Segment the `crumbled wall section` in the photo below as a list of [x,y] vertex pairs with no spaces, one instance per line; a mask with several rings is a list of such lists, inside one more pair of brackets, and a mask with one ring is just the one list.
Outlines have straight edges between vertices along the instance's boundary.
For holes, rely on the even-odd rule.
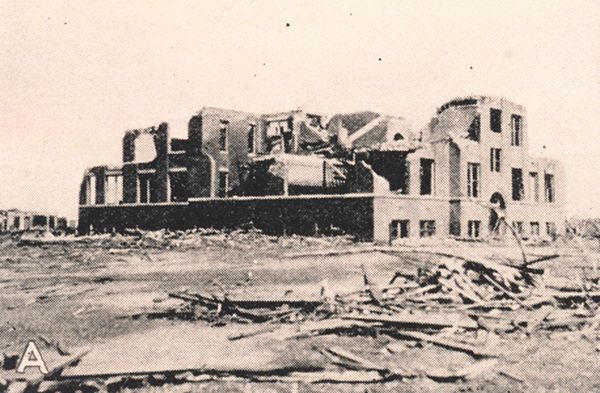
[[367,166],[361,161],[359,164],[354,166],[349,169],[347,175],[346,188],[349,193],[370,193],[374,192],[375,188],[374,184],[375,180],[374,177],[375,175],[372,169]]
[[169,159],[168,155],[169,143],[168,123],[161,123],[158,127],[154,135],[154,140],[157,154],[156,159],[156,171],[151,181],[152,183],[152,187],[153,195],[151,195],[151,200],[157,202],[168,202],[168,177]]
[[188,198],[206,197],[210,197],[214,195],[213,180],[214,162],[203,150],[203,120],[201,115],[196,115],[191,118],[188,124],[188,140],[186,165],[188,173]]
[[[200,144],[201,151],[209,156],[214,162],[213,175],[211,181],[214,197],[218,188],[218,171],[227,171],[229,179],[229,190],[233,190],[239,187],[241,168],[249,161],[248,142],[248,133],[251,125],[257,125],[258,117],[250,113],[216,108],[204,108],[196,117],[201,117],[199,137],[197,123],[194,134],[189,134],[190,143],[194,145]],[[220,136],[222,127],[227,130],[226,151],[220,149]],[[200,174],[205,175],[206,168]]]
[[[167,123],[162,123],[157,127],[152,127],[144,129],[139,129],[127,131],[123,138],[123,203],[137,203],[138,199],[138,186],[137,181],[138,173],[138,169],[143,166],[143,169],[154,169],[154,172],[150,179],[151,187],[150,201],[155,202],[167,202],[168,197],[169,139],[169,129]],[[153,141],[156,154],[154,160],[149,163],[136,163],[136,150],[135,143],[137,138],[142,134],[151,135]]]

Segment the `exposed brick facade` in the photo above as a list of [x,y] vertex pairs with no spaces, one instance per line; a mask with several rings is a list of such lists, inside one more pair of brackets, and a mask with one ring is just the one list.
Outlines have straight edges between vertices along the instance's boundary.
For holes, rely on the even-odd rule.
[[[299,110],[261,115],[215,108],[204,108],[189,119],[187,139],[170,140],[168,123],[145,129],[128,131],[123,138],[123,166],[116,168],[97,166],[87,171],[80,191],[80,230],[85,231],[91,226],[102,231],[127,226],[180,228],[194,226],[227,226],[252,221],[264,229],[307,232],[309,227],[337,226],[360,237],[384,242],[396,237],[485,237],[497,221],[496,204],[500,201],[507,222],[521,228],[523,237],[550,235],[564,231],[564,174],[560,161],[529,157],[527,114],[523,107],[504,99],[474,96],[454,100],[442,105],[430,123],[418,133],[412,131],[402,118],[369,112],[334,116],[327,125],[324,117]],[[121,175],[120,201],[109,202],[108,195],[116,195],[106,178]],[[364,213],[355,213],[347,206],[369,199],[369,208],[361,207]],[[154,159],[141,161],[142,154],[148,155],[148,135],[152,137]],[[274,218],[285,213],[284,226],[279,226]],[[320,221],[320,214],[331,219]],[[331,193],[344,194],[333,199]],[[316,178],[306,179],[309,172]]]

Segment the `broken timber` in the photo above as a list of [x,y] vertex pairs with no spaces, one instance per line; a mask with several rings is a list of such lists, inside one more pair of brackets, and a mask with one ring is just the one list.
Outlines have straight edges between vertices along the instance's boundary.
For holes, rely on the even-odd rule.
[[421,316],[407,315],[394,315],[390,316],[384,315],[347,315],[340,317],[343,319],[350,319],[369,322],[377,322],[385,324],[409,326],[415,326],[440,328],[455,327],[474,330],[478,328],[478,324],[473,319],[465,318],[454,321],[449,319],[445,316],[419,315]]
[[467,353],[477,358],[480,357],[498,357],[496,353],[479,348],[472,345],[453,341],[445,338],[419,332],[399,330],[393,334],[399,336],[430,343],[446,348],[456,350]]

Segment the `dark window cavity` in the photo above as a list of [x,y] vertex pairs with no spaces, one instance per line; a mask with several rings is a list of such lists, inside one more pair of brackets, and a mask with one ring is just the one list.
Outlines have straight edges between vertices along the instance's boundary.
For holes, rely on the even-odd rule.
[[229,184],[229,173],[226,171],[220,171],[219,174],[219,181],[218,196],[221,197],[226,197],[228,194],[229,188],[228,190]]
[[222,121],[219,133],[219,150],[222,151],[227,151],[228,139],[228,123],[223,121]]
[[436,230],[436,228],[435,221],[431,220],[421,220],[419,224],[420,224],[420,237],[431,237],[435,236]]
[[390,239],[393,240],[400,238],[409,238],[409,220],[393,220],[390,225]]
[[139,203],[151,203],[151,174],[140,174],[138,178],[139,184]]
[[493,172],[500,172],[501,170],[501,149],[497,148],[491,148],[490,151],[490,170]]
[[187,171],[181,171],[179,172],[172,172],[169,174],[170,192],[170,198],[172,202],[183,202],[187,201]]
[[478,142],[480,141],[480,115],[476,115],[471,124],[468,131],[468,138],[472,140]]
[[544,178],[545,180],[545,201],[551,203],[555,201],[554,182],[554,175],[550,174],[545,174]]
[[514,113],[511,117],[511,145],[516,146],[521,146],[522,144],[522,117],[519,115],[514,115]]
[[255,153],[255,130],[256,126],[254,125],[250,125],[248,130],[247,141],[247,152],[250,153]]
[[470,220],[469,222],[468,220],[468,237],[473,238],[478,238],[480,237],[480,233],[481,221],[474,220]]
[[491,131],[498,133],[502,132],[502,111],[498,109],[492,108],[490,110],[490,125]]
[[532,222],[530,223],[531,229],[531,235],[536,237],[540,235],[540,226],[539,222]]
[[524,194],[524,187],[523,182],[522,169],[518,168],[512,168],[512,199],[515,201],[519,201],[523,200]]
[[467,172],[467,193],[468,197],[477,198],[480,196],[481,167],[479,163],[468,163]]
[[435,169],[434,160],[430,159],[426,159],[422,158],[420,161],[420,195],[433,195],[433,189],[434,173]]

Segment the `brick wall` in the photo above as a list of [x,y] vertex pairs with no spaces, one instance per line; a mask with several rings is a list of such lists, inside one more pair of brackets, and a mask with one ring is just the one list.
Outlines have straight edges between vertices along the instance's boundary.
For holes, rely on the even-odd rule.
[[92,224],[95,230],[107,231],[138,227],[142,229],[155,230],[163,228],[178,229],[201,227],[231,228],[251,222],[256,227],[272,234],[314,234],[317,227],[320,232],[326,232],[333,226],[364,241],[373,240],[373,196],[358,197],[292,198],[271,198],[225,199],[216,198],[204,201],[192,202],[188,204],[158,204],[152,205],[79,207],[79,232],[86,233]]
[[[201,151],[210,156],[214,164],[214,174],[210,182],[213,191],[211,195],[215,197],[218,187],[218,171],[227,170],[229,174],[229,190],[239,187],[240,181],[240,167],[249,161],[248,146],[248,133],[250,124],[257,124],[258,119],[255,115],[243,112],[213,108],[205,108],[195,118],[194,123],[190,122],[189,139],[194,153],[198,151],[198,143],[201,147]],[[219,142],[220,136],[220,130],[224,125],[227,129],[227,151],[221,151]],[[205,175],[205,169],[199,175]],[[198,179],[198,182],[206,181]]]

